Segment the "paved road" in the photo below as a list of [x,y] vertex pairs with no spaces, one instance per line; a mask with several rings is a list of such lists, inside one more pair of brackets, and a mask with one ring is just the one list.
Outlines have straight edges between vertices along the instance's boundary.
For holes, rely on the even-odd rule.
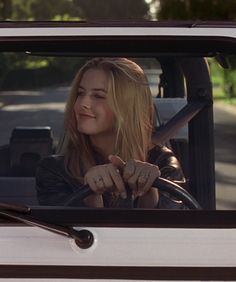
[[69,91],[69,87],[60,87],[56,89],[47,89],[39,91],[18,91],[0,92],[0,133],[1,131],[0,140],[0,145],[8,143],[11,133],[12,129],[17,126],[50,126],[52,127],[55,140],[58,140],[63,131],[63,120],[65,104]]
[[[36,126],[51,125],[56,142],[63,131],[63,124],[64,102],[68,96],[69,88],[67,87],[61,87],[56,89],[46,89],[42,91],[32,91],[6,92],[0,93],[0,104],[4,102],[5,104],[0,111],[0,145],[8,143],[12,129],[16,126],[21,125]],[[217,209],[236,209],[236,147],[235,143],[236,135],[236,109],[222,107],[220,104],[215,104],[215,143],[216,175]]]
[[215,157],[216,185],[217,207],[219,209],[236,209],[236,143],[235,145],[236,137],[236,107],[230,106],[222,106],[222,104],[215,103],[214,119],[215,125]]

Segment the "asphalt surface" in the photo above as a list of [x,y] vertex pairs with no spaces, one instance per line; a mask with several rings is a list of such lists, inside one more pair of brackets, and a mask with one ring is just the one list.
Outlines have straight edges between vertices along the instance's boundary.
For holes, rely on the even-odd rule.
[[[54,139],[57,143],[63,131],[63,119],[65,103],[69,92],[69,87],[58,87],[60,88],[46,89],[38,91],[0,92],[0,146],[9,143],[11,132],[15,126],[51,126],[53,130]],[[215,138],[215,156],[216,186],[217,209],[236,209],[236,147],[235,143],[236,137],[236,107],[225,106],[216,102],[214,106]]]
[[236,209],[236,143],[236,106],[232,106],[215,103],[214,108],[214,120],[215,142],[215,163],[216,183],[217,209]]
[[8,143],[11,135],[12,129],[18,126],[50,126],[53,130],[53,134],[56,143],[63,132],[63,121],[65,106],[65,102],[68,96],[69,91],[69,87],[57,87],[59,88],[45,89],[38,91],[10,91],[0,92],[0,128],[1,132],[0,139],[0,145]]

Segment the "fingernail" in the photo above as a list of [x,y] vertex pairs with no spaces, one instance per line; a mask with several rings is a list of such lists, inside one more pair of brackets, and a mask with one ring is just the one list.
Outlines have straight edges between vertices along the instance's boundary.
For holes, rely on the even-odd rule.
[[127,198],[127,193],[126,192],[122,192],[121,195],[122,198],[125,199]]
[[108,158],[111,162],[111,160],[113,155],[109,155]]

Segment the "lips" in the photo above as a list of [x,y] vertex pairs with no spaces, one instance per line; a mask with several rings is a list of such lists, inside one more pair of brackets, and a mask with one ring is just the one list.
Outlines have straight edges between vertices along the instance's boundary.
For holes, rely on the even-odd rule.
[[79,118],[90,118],[95,119],[95,116],[90,114],[85,113],[81,113],[77,116],[79,116]]

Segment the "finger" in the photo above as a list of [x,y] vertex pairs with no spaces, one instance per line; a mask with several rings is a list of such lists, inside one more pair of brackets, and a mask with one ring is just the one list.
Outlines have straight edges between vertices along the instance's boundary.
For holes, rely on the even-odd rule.
[[113,165],[114,166],[120,170],[122,171],[125,165],[125,163],[119,156],[115,155],[109,155],[108,160],[109,158],[109,160]]
[[91,182],[92,184],[93,185],[97,177],[98,178],[100,174],[99,171],[100,173],[100,166],[93,166],[95,167],[91,167],[86,173],[84,177],[84,183],[90,185]]
[[146,183],[148,182],[150,175],[148,174],[150,174],[149,170],[144,170],[143,172],[142,170],[138,178],[137,183],[137,194],[138,196],[142,196],[146,191]]
[[158,167],[153,167],[150,173],[147,181],[143,188],[144,195],[151,187],[152,187],[155,180],[160,176],[160,172]]
[[[137,181],[137,196],[141,196],[145,194],[151,187],[154,181],[158,176],[159,178],[160,172],[158,166],[146,163],[137,163],[138,167],[138,171],[140,172]],[[141,167],[141,171],[140,169]]]
[[121,197],[125,199],[127,198],[127,194],[125,186],[123,180],[121,176],[114,166],[112,165],[110,166],[109,167],[109,172],[113,182],[119,193]]
[[127,184],[128,182],[129,187],[132,191],[132,193],[135,199],[137,196],[138,189],[137,184],[137,175],[133,175],[133,176],[129,178]]
[[95,180],[90,178],[88,178],[87,181],[87,183],[92,191],[96,192],[94,193],[101,195],[99,194],[103,194],[102,193],[101,189],[98,188],[96,182],[95,184]]
[[129,160],[126,164],[123,169],[123,176],[124,180],[128,182],[129,178],[133,176],[135,173],[136,168],[135,161],[133,160]]
[[142,188],[143,189],[139,191],[139,196],[142,196],[148,192],[152,186],[153,183],[155,179],[152,179],[150,176],[148,180]]
[[136,197],[139,195],[139,188],[142,192],[142,187],[145,185],[141,183],[139,183],[139,177],[142,172],[143,168],[143,166],[138,163],[140,162],[135,162],[135,171],[133,175],[128,180],[129,187],[131,188],[133,192],[133,196]]
[[112,192],[114,189],[114,184],[111,177],[108,169],[101,171],[101,176],[103,180],[104,188],[105,192],[106,191]]
[[106,191],[105,190],[104,184],[102,180],[99,180],[99,181],[95,179],[94,181],[96,186],[97,192],[98,194],[102,194]]

